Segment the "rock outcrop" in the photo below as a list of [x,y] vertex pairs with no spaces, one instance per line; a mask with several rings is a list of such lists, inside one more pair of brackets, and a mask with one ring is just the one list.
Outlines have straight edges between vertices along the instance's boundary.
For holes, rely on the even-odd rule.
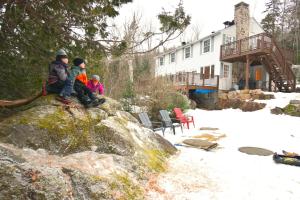
[[264,94],[261,89],[258,89],[254,90],[247,90],[235,91],[231,91],[227,93],[221,92],[219,93],[218,98],[217,109],[225,109],[227,108],[240,109],[245,112],[254,111],[262,109],[266,106],[266,105],[267,104],[254,102],[253,100],[266,100],[273,99],[275,98],[273,94]]
[[289,115],[292,116],[300,117],[300,100],[299,96],[298,98],[296,97],[297,99],[290,100],[289,104],[284,107],[285,108],[276,107],[272,109],[271,108],[271,113],[274,114],[278,115],[283,114]]
[[259,89],[255,89],[257,90],[245,90],[235,91],[231,91],[227,93],[223,92],[219,92],[218,96],[220,98],[218,99],[227,100],[235,99],[246,100],[266,100],[273,99],[275,98],[273,94],[266,94],[261,90]]
[[142,127],[132,115],[122,110],[122,106],[115,100],[108,98],[106,103],[96,108],[85,109],[78,103],[66,106],[54,100],[53,95],[39,98],[28,110],[23,111],[0,122],[0,199],[112,199],[143,199],[143,187],[149,174],[163,171],[166,158],[176,152],[176,148],[162,137],[148,129]]

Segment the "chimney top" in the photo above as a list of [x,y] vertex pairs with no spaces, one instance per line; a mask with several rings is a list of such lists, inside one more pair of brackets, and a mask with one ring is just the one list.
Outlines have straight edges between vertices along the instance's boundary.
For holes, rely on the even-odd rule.
[[241,2],[237,4],[236,3],[235,8],[237,8],[241,6],[249,7],[249,4],[248,4],[244,2]]

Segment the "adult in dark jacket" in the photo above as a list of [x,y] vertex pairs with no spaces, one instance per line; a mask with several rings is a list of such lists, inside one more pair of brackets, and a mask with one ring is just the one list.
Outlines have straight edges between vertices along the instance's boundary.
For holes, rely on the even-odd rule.
[[56,56],[56,60],[50,63],[49,66],[49,73],[48,78],[47,91],[50,93],[55,93],[59,94],[63,88],[67,79],[68,75],[68,58],[66,52],[62,49],[61,49],[57,51]]

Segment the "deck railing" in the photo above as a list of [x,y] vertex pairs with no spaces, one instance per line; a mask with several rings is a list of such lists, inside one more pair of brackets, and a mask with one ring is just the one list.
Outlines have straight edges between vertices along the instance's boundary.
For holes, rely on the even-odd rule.
[[225,59],[229,57],[237,56],[241,56],[246,54],[253,53],[260,51],[262,51],[266,52],[271,50],[272,46],[272,40],[270,36],[269,37],[266,33],[262,33],[260,34],[254,35],[237,41],[225,44],[221,46],[220,58],[221,60]]
[[280,78],[286,81],[291,85],[295,85],[295,76],[291,68],[291,64],[294,60],[294,56],[293,52],[285,49],[280,48],[272,37],[265,33],[254,35],[237,41],[222,45],[220,53],[220,60],[227,61],[237,60],[242,58],[248,55],[266,55],[271,57],[270,61],[270,65],[276,72]]
[[200,73],[194,72],[179,72],[175,74],[167,75],[166,78],[175,86],[212,86],[216,87],[218,84],[218,76],[213,76],[205,77],[205,75]]

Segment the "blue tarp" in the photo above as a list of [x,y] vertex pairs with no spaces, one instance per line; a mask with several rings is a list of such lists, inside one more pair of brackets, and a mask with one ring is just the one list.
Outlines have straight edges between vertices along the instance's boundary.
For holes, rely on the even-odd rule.
[[193,92],[196,94],[206,94],[216,92],[216,90],[204,89],[197,89]]

